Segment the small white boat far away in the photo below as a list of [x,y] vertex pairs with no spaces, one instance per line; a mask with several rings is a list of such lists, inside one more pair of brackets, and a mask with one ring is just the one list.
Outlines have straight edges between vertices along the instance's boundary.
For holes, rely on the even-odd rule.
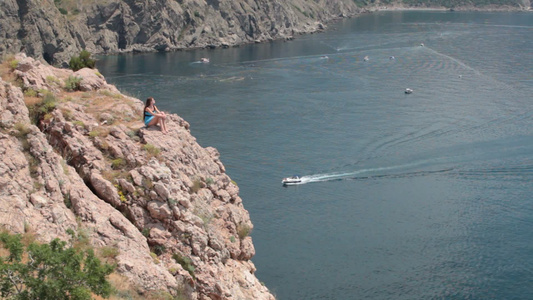
[[209,58],[201,58],[200,62],[201,61],[203,63],[209,63],[210,62]]
[[285,178],[283,178],[281,182],[282,182],[283,185],[295,185],[301,183],[302,181],[300,177],[296,175],[293,176]]
[[409,88],[406,88],[405,93],[405,94],[409,94],[413,93],[413,90]]

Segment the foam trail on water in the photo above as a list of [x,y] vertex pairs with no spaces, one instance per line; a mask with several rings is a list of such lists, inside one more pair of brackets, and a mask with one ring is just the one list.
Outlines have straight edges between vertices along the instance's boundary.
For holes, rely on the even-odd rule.
[[[389,174],[385,171],[399,170],[403,169],[407,172],[410,168],[430,163],[435,163],[435,160],[424,160],[418,162],[409,164],[394,166],[373,168],[361,169],[353,172],[331,173],[316,174],[310,175],[301,176],[301,184],[311,183],[316,182],[320,182],[341,180],[348,179],[356,177],[377,176],[393,175],[394,174]],[[413,172],[409,172],[405,174],[413,175]],[[421,173],[429,173],[427,172],[418,172]],[[397,176],[401,174],[396,173]]]
[[377,172],[396,169],[401,168],[407,166],[394,166],[390,167],[372,168],[367,169],[363,169],[352,172],[340,173],[330,173],[310,175],[302,176],[301,178],[303,183],[319,182],[328,181],[339,180],[354,177],[359,175],[363,175],[369,173]]

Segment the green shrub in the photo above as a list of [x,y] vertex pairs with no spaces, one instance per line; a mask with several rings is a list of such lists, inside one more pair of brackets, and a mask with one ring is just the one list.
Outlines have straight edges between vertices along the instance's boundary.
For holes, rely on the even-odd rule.
[[76,120],[72,122],[73,124],[77,126],[85,128],[83,127],[85,127],[85,123],[83,121],[79,120]]
[[17,131],[12,134],[18,138],[25,138],[31,131],[31,130],[26,123],[19,122],[14,125],[14,129]]
[[0,258],[0,296],[5,299],[91,299],[91,292],[107,298],[112,291],[111,286],[106,277],[114,270],[113,266],[106,264],[102,264],[91,249],[81,251],[71,247],[66,247],[66,242],[55,239],[48,244],[40,244],[32,242],[27,245],[22,244],[22,235],[12,235],[3,231],[0,235],[0,241],[8,253]]
[[127,199],[121,186],[117,184],[114,185],[117,190],[117,192],[119,196],[120,200],[122,203],[126,203],[127,201]]
[[150,252],[150,256],[151,256],[153,261],[155,264],[159,264],[160,262],[159,258],[158,257],[154,252]]
[[37,95],[37,91],[36,91],[32,89],[28,89],[24,91],[24,96],[29,97],[36,97]]
[[240,223],[237,227],[237,233],[239,237],[241,240],[248,236],[251,232],[251,228],[248,224],[242,223]]
[[57,77],[49,75],[49,76],[46,77],[46,82],[50,84],[60,85],[60,81]]
[[161,151],[160,149],[151,144],[146,144],[142,147],[149,155],[149,157],[158,157]]
[[124,159],[122,158],[117,158],[113,160],[111,165],[112,169],[117,170],[124,168],[126,165],[126,163]]
[[196,193],[203,187],[203,183],[198,179],[194,179],[196,180],[193,180],[191,190],[192,193]]
[[79,221],[78,223],[78,227],[76,232],[73,231],[75,230],[69,229],[65,232],[71,236],[71,243],[73,248],[77,250],[86,250],[91,248],[90,243],[90,233],[88,229],[83,227],[81,227],[81,223]]
[[100,257],[108,260],[109,261],[115,261],[117,256],[120,254],[120,250],[116,247],[112,246],[104,246],[99,249],[99,253]]
[[95,66],[96,61],[90,58],[91,53],[85,50],[82,50],[79,56],[76,56],[72,57],[69,63],[69,67],[74,71],[77,71],[81,69],[86,67],[89,68],[94,68]]
[[41,119],[47,114],[51,112],[55,109],[57,101],[57,100],[53,94],[49,93],[45,93],[45,95],[42,101],[38,103],[31,105],[28,106],[30,118],[32,120],[33,124],[38,124]]
[[194,275],[195,269],[196,268],[192,265],[192,261],[189,257],[183,256],[182,255],[178,253],[174,253],[172,257],[172,258],[184,268],[184,270],[188,271],[190,275],[194,278],[195,278],[195,273]]
[[165,253],[166,251],[166,247],[163,245],[157,245],[153,247],[153,252],[158,256],[159,256]]
[[61,111],[63,112],[62,113],[64,117],[67,121],[71,121],[73,120],[73,116],[72,111],[65,109]]
[[44,97],[39,110],[43,115],[51,112],[55,109],[57,101],[57,100],[53,94],[49,93],[47,93]]
[[72,207],[72,203],[70,197],[70,193],[68,193],[64,195],[64,202],[65,206],[69,209]]
[[9,61],[9,67],[12,69],[10,70],[14,70],[18,67],[19,61],[15,59],[13,59]]
[[80,88],[81,78],[73,76],[69,76],[66,80],[65,83],[65,87],[64,85],[65,90],[70,91],[75,91],[80,90]]
[[39,176],[40,172],[40,165],[41,163],[39,159],[34,156],[30,154],[27,157],[29,167],[30,175],[32,178],[36,178]]
[[109,130],[103,127],[96,127],[96,128],[89,132],[89,137],[92,138],[100,137],[104,138],[108,136],[109,134]]
[[89,132],[89,136],[90,138],[94,138],[98,136],[99,134],[99,132],[95,130],[93,130]]
[[176,206],[178,202],[176,202],[178,201],[172,198],[170,198],[167,200],[168,204],[171,208]]
[[143,236],[148,237],[150,236],[150,228],[146,227],[142,229],[142,232]]

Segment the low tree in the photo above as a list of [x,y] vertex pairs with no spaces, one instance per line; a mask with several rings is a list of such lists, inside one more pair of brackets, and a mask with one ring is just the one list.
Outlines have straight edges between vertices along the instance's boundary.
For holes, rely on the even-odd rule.
[[69,66],[73,71],[77,71],[81,69],[86,67],[90,68],[94,68],[95,66],[96,61],[95,60],[90,58],[91,54],[91,53],[85,50],[82,50],[79,56],[73,56],[69,62]]
[[67,243],[56,238],[48,244],[31,243],[27,246],[23,244],[21,235],[12,235],[5,231],[0,233],[0,242],[9,254],[0,257],[0,297],[10,299],[91,299],[91,292],[104,297],[108,297],[112,290],[111,286],[106,277],[113,271],[114,267],[107,264],[102,264],[91,249],[76,249],[71,246],[67,247]]

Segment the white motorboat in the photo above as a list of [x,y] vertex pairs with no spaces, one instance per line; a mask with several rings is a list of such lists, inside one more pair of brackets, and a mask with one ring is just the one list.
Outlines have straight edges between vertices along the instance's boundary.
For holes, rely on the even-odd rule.
[[413,90],[409,88],[406,88],[405,93],[405,94],[409,94],[413,93]]
[[201,61],[203,63],[209,63],[210,62],[209,58],[201,58],[200,62]]
[[293,185],[298,184],[302,182],[301,178],[298,176],[295,175],[290,177],[284,178],[281,181],[283,185]]

